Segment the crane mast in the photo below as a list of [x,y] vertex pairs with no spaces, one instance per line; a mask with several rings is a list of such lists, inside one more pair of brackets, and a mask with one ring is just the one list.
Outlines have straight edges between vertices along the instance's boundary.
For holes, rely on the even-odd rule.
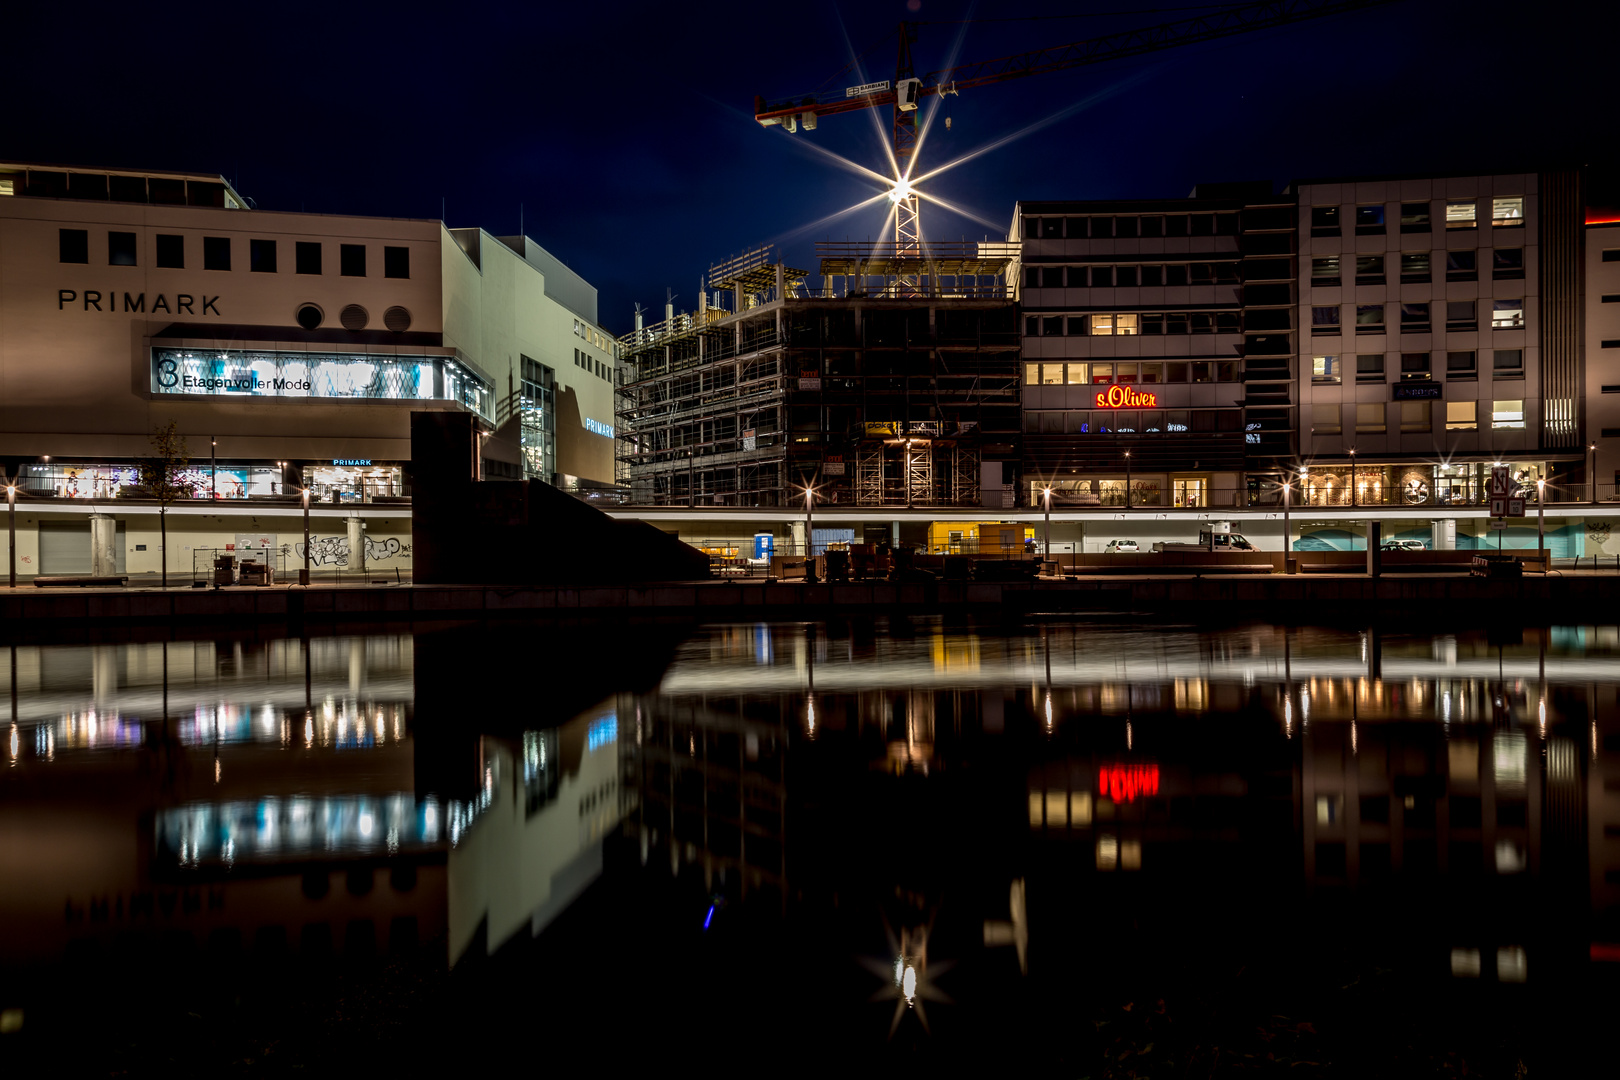
[[917,38],[917,23],[901,22],[894,81],[850,87],[841,94],[813,94],[772,102],[755,97],[755,119],[763,126],[780,126],[790,132],[815,130],[820,117],[887,106],[893,106],[892,151],[896,174],[890,198],[895,202],[895,248],[900,258],[924,258],[917,194],[909,186],[917,139],[916,112],[923,98],[1208,41],[1385,4],[1394,0],[1261,0],[1189,18],[1000,58],[958,65],[919,77],[915,75],[911,47]]

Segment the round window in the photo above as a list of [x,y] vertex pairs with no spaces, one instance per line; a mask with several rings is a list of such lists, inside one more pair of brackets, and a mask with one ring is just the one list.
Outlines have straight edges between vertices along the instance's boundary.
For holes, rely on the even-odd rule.
[[343,308],[340,314],[340,322],[345,329],[352,331],[363,330],[369,321],[369,313],[361,306],[354,303]]
[[402,306],[391,306],[384,312],[384,324],[387,329],[394,332],[403,332],[409,329],[412,321],[411,312]]
[[320,307],[311,303],[305,303],[298,308],[296,314],[296,321],[304,330],[313,330],[319,327],[324,319],[324,313]]

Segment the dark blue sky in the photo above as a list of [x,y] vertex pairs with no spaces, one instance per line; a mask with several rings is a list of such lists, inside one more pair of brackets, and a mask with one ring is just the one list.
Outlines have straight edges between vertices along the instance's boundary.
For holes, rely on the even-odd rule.
[[[796,144],[809,141],[874,168],[884,159],[878,130],[867,113],[829,117],[815,134],[762,129],[751,120],[752,100],[859,81],[837,76],[853,48],[866,51],[869,79],[892,78],[898,20],[924,20],[914,52],[919,73],[945,66],[964,19],[1038,18],[967,25],[959,59],[989,58],[1180,17],[1185,0],[992,3],[843,1],[799,4],[303,4],[155,8],[146,4],[15,5],[0,50],[11,90],[0,131],[0,159],[222,172],[265,209],[437,218],[444,198],[449,224],[515,233],[522,203],[527,232],[600,288],[602,321],[615,332],[628,330],[634,301],[661,312],[666,285],[689,310],[706,267],[763,241],[783,239],[790,262],[812,270],[815,239],[877,237],[884,213],[875,208],[805,232],[803,228],[877,191]],[[935,240],[1003,233],[1015,200],[1183,195],[1198,181],[1406,172],[1504,171],[1611,162],[1617,155],[1604,33],[1586,5],[1475,0],[1405,0],[1357,13],[968,92],[947,102],[953,130],[937,125],[922,153],[926,169],[1091,99],[1091,104],[938,178],[929,188],[998,228],[924,205],[924,231]],[[1055,19],[1083,11],[1140,14]]]

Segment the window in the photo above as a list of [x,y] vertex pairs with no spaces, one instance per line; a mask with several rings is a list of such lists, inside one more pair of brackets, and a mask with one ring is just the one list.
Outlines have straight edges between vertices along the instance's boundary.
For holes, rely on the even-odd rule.
[[1342,280],[1339,256],[1332,256],[1311,258],[1311,285],[1316,286],[1339,286]]
[[[1095,287],[1111,287],[1113,283],[1113,266],[1093,266],[1090,271],[1090,286]],[[1076,268],[1078,274],[1084,274],[1084,268]],[[1077,275],[1076,282],[1081,279]]]
[[1381,382],[1384,378],[1384,354],[1357,354],[1357,381],[1374,381]]
[[1138,219],[1134,217],[1117,217],[1115,221],[1115,236],[1133,238],[1138,235]]
[[1114,334],[1114,316],[1110,314],[1095,314],[1090,317],[1090,333],[1094,336],[1110,336]]
[[88,264],[88,230],[70,229],[59,229],[59,262]]
[[1312,357],[1312,383],[1319,383],[1332,384],[1341,382],[1341,371],[1338,357],[1333,355],[1317,355]]
[[1605,304],[1614,303],[1620,303],[1620,294],[1601,294],[1600,302]]
[[1494,400],[1492,404],[1492,429],[1525,429],[1524,406],[1523,399],[1518,400]]
[[1091,382],[1105,384],[1113,382],[1113,365],[1109,363],[1094,363],[1090,365],[1091,371]]
[[108,253],[109,265],[133,266],[137,265],[136,252],[136,234],[132,232],[109,231],[108,236]]
[[1188,218],[1184,215],[1167,215],[1164,220],[1164,236],[1169,237],[1179,237],[1188,235]]
[[1121,266],[1116,268],[1116,285],[1120,287],[1135,287],[1138,282],[1138,269],[1134,266]]
[[1472,400],[1466,401],[1446,401],[1446,429],[1460,431],[1477,431],[1477,402]]
[[1029,267],[1026,270],[1024,283],[1026,287],[1033,288],[1040,287],[1040,272],[1039,268]]
[[1068,316],[1066,330],[1068,335],[1073,336],[1083,336],[1086,332],[1086,316]]
[[251,239],[250,244],[250,272],[269,273],[277,273],[277,242],[273,240],[261,239]]
[[1061,385],[1064,380],[1064,365],[1060,363],[1046,363],[1041,366],[1042,373],[1041,382],[1046,385]]
[[1196,237],[1214,235],[1215,214],[1193,214],[1188,216],[1189,235]]
[[1493,280],[1515,280],[1524,278],[1524,249],[1494,249],[1493,254]]
[[1239,312],[1217,312],[1215,316],[1216,326],[1216,332],[1224,334],[1235,334],[1241,332],[1241,324]]
[[1402,233],[1427,233],[1431,231],[1430,205],[1426,202],[1402,203],[1400,223]]
[[304,275],[322,275],[322,246],[320,242],[300,242],[295,243],[295,269],[297,274]]
[[1141,318],[1141,334],[1159,336],[1164,334],[1165,318],[1164,314],[1143,314]]
[[409,247],[400,246],[384,246],[384,266],[386,278],[408,279],[410,275]]
[[1447,329],[1453,331],[1469,331],[1477,329],[1476,301],[1468,300],[1466,301],[1448,301],[1446,305],[1447,315]]
[[1386,429],[1386,410],[1385,403],[1359,403],[1355,405],[1356,417],[1356,433],[1383,433]]
[[1141,225],[1140,236],[1145,237],[1159,237],[1163,235],[1164,219],[1160,216],[1146,216],[1141,219]]
[[1192,313],[1190,317],[1192,334],[1208,334],[1213,332],[1213,317],[1211,313]]
[[1040,364],[1036,363],[1024,363],[1025,374],[1024,383],[1027,385],[1035,385],[1040,383]]
[[1046,316],[1041,318],[1042,326],[1042,336],[1053,337],[1062,336],[1064,320],[1062,316]]
[[1505,197],[1492,199],[1492,221],[1493,227],[1505,227],[1524,226],[1523,197]]
[[1336,306],[1317,306],[1312,308],[1312,335],[1335,335],[1341,333],[1340,318],[1340,308]]
[[1471,228],[1477,227],[1476,213],[1477,209],[1475,202],[1470,201],[1447,201],[1446,206],[1446,229]]
[[1477,252],[1470,250],[1461,250],[1447,252],[1447,282],[1477,281]]
[[1620,249],[1604,249],[1601,257],[1601,261],[1606,262],[1613,262],[1620,261]]
[[1115,316],[1115,334],[1120,335],[1138,335],[1138,317],[1135,313],[1126,314],[1122,313]]
[[1082,385],[1089,382],[1089,363],[1068,363],[1066,367],[1066,382],[1071,385]]
[[1333,435],[1340,434],[1342,430],[1342,420],[1341,407],[1336,403],[1331,404],[1316,404],[1312,406],[1311,423],[1311,433],[1315,435]]
[[1115,367],[1115,381],[1121,384],[1132,384],[1136,383],[1138,365],[1134,363],[1117,363]]
[[1361,334],[1381,334],[1385,332],[1385,311],[1383,305],[1358,305],[1356,309],[1356,333]]
[[1523,299],[1513,299],[1511,300],[1493,300],[1493,310],[1492,329],[1523,329]]
[[1059,288],[1064,286],[1064,267],[1045,267],[1040,270],[1040,286],[1047,288]]
[[231,243],[228,237],[204,237],[203,241],[204,255],[204,268],[208,270],[230,271],[231,267]]
[[184,238],[180,235],[157,234],[154,238],[155,242],[155,258],[156,266],[162,268],[184,268]]
[[1170,335],[1186,335],[1188,331],[1188,315],[1184,313],[1167,313],[1165,317],[1166,333]]
[[1401,333],[1427,333],[1430,329],[1430,305],[1426,303],[1402,303],[1401,308]]
[[1064,231],[1064,218],[1047,217],[1040,220],[1040,235],[1041,239],[1062,238]]
[[1212,265],[1208,263],[1194,263],[1189,266],[1190,281],[1192,285],[1207,285],[1213,282],[1214,273]]
[[1403,401],[1399,403],[1400,429],[1403,433],[1430,432],[1432,411],[1429,401]]
[[1493,375],[1498,378],[1507,377],[1522,377],[1524,372],[1523,357],[1523,350],[1493,350]]
[[1356,206],[1355,231],[1356,235],[1381,235],[1385,233],[1385,206],[1380,205]]
[[1340,236],[1340,208],[1336,206],[1328,207],[1313,207],[1311,211],[1311,236],[1316,237]]
[[1402,283],[1427,283],[1431,281],[1431,252],[1402,253],[1400,257],[1400,279]]
[[1163,284],[1163,267],[1158,265],[1145,265],[1140,268],[1140,285],[1145,286],[1159,286]]
[[1187,266],[1178,264],[1165,266],[1165,285],[1170,286],[1184,286],[1188,284],[1188,277]]
[[1453,351],[1447,353],[1447,375],[1448,379],[1474,378],[1477,373],[1477,364],[1476,353],[1472,351]]
[[1403,381],[1427,381],[1431,375],[1430,355],[1426,353],[1401,353],[1401,376]]
[[341,244],[340,249],[340,276],[366,277],[366,250],[365,245],[355,244]]
[[1160,363],[1142,363],[1141,368],[1141,381],[1145,384],[1151,383],[1156,384],[1163,382],[1163,371],[1164,365]]
[[1385,258],[1380,255],[1369,255],[1356,257],[1356,285],[1376,285],[1385,283]]

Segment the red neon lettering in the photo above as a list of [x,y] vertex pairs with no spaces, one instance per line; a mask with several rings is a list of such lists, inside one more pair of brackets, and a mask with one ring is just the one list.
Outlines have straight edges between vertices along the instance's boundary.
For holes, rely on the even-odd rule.
[[1097,407],[1105,408],[1144,407],[1157,407],[1156,394],[1139,392],[1124,386],[1113,385],[1105,392],[1096,393],[1095,400]]
[[1098,785],[1100,796],[1120,802],[1129,802],[1141,796],[1157,795],[1159,788],[1159,766],[1155,765],[1136,765],[1104,766],[1099,770]]

